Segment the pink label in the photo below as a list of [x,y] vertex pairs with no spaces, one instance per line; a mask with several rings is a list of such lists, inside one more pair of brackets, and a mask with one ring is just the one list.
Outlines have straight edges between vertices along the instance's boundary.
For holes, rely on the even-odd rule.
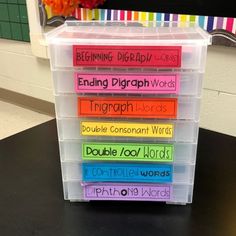
[[98,45],[73,45],[73,66],[88,66],[111,67],[152,67],[167,68],[171,67],[173,68],[177,68],[181,67],[181,54],[182,50],[181,46],[118,46],[112,45],[108,46]]
[[87,200],[116,200],[149,201],[168,201],[172,199],[172,185],[145,184],[137,184],[109,183],[93,183],[89,184],[82,184],[84,192],[84,198]]
[[179,75],[175,74],[156,74],[158,75],[150,74],[93,74],[81,73],[75,72],[75,91],[79,93],[133,93],[152,94],[156,93],[163,94],[179,94]]

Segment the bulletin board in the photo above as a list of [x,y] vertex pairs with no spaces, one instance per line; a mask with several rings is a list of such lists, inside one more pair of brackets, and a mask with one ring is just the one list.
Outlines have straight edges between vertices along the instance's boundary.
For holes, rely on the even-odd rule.
[[236,10],[234,0],[225,0],[224,4],[215,1],[214,3],[210,0],[163,0],[121,0],[117,1],[111,0],[106,0],[104,4],[95,9],[90,10],[79,6],[67,17],[60,15],[55,15],[49,7],[44,5],[41,0],[39,0],[40,22],[43,27],[48,26],[57,26],[61,24],[66,20],[100,20],[104,21],[115,20],[123,21],[124,20],[136,21],[140,20],[159,21],[167,21],[190,22],[195,23],[216,37],[213,37],[213,44],[232,46],[236,47]]

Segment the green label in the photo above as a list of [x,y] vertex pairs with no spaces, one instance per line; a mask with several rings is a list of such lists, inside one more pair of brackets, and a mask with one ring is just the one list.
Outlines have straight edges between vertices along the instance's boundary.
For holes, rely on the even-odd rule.
[[163,162],[173,162],[173,156],[174,148],[173,144],[150,144],[128,143],[82,143],[82,158],[85,160],[111,160],[134,161],[142,161]]

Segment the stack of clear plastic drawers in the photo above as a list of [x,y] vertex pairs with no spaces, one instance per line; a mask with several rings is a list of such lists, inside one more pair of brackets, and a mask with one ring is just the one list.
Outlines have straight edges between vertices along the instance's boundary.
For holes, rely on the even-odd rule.
[[207,47],[211,41],[210,35],[198,27],[179,23],[137,22],[85,22],[71,21],[51,31],[46,36],[49,48],[54,86],[57,123],[64,194],[65,199],[72,201],[108,200],[151,201],[161,201],[177,204],[184,204],[192,202],[199,123],[199,113],[202,82],[207,52]]

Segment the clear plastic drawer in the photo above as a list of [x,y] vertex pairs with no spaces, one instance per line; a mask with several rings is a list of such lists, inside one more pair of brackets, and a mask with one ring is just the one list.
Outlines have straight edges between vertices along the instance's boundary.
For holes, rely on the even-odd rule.
[[62,170],[62,176],[63,180],[76,180],[90,182],[138,182],[165,183],[185,183],[192,184],[194,180],[195,165],[175,164],[156,164],[144,163],[140,164],[134,163],[126,163],[90,162],[86,162],[82,163],[78,162],[61,162]]
[[132,143],[130,142],[123,143],[117,142],[113,142],[113,143],[109,140],[104,140],[103,142],[99,142],[96,140],[85,141],[81,140],[59,140],[60,151],[61,161],[80,161],[84,160],[99,161],[109,161],[113,162],[116,161],[139,162],[157,162],[180,163],[184,163],[195,164],[196,159],[197,143],[181,143],[141,142]]
[[165,121],[167,120],[141,120],[132,120],[132,122],[129,120],[113,120],[109,119],[109,121],[102,119],[90,119],[68,118],[64,118],[62,119],[57,119],[57,123],[58,133],[59,140],[70,139],[77,139],[90,140],[96,138],[97,141],[107,140],[107,136],[112,141],[131,141],[147,141],[152,140],[152,142],[161,141],[191,142],[196,142],[198,137],[199,126],[198,122],[191,121],[173,120]]
[[184,205],[192,202],[193,189],[193,185],[185,184],[164,184],[166,185],[158,184],[137,184],[131,183],[127,184],[121,183],[91,183],[87,184],[79,181],[63,181],[64,191],[64,196],[65,200],[75,201],[108,200],[131,201],[157,201],[164,202],[172,204],[182,204]]
[[[152,72],[146,72],[142,69],[134,69],[130,70],[126,69],[118,70],[111,69],[107,71],[103,71],[96,69],[98,70],[79,70],[75,71],[71,70],[61,70],[53,71],[54,89],[55,94],[72,93],[76,93],[83,94],[87,93],[94,94],[111,94],[109,93],[124,94],[146,95],[175,94],[179,95],[200,96],[201,94],[203,73],[183,72],[165,72],[152,69]],[[77,86],[80,90],[76,89]]]
[[123,25],[117,25],[117,22],[110,22],[109,26],[104,22],[89,22],[85,26],[83,22],[69,22],[69,21],[46,35],[47,41],[49,45],[51,64],[52,68],[93,67],[103,67],[105,68],[116,67],[120,68],[125,67],[138,68],[142,67],[147,68],[178,68],[185,69],[204,70],[206,58],[207,46],[211,41],[211,36],[201,29],[200,27],[188,25],[180,27],[175,23],[163,24],[159,24],[155,22],[139,22],[132,25],[128,22],[123,22]]
[[[173,98],[169,97],[163,98],[151,97],[153,98],[142,97],[144,98],[128,96],[130,97],[118,97],[104,96],[100,97],[90,96],[65,95],[61,96],[56,96],[55,99],[56,111],[57,117],[61,118],[66,117],[77,117],[83,115],[83,117],[94,117],[119,118],[126,117],[130,118],[134,117],[142,119],[149,118],[182,119],[189,119],[197,121],[199,120],[200,100],[199,98],[191,97],[179,97]],[[79,114],[79,109],[81,110]]]

